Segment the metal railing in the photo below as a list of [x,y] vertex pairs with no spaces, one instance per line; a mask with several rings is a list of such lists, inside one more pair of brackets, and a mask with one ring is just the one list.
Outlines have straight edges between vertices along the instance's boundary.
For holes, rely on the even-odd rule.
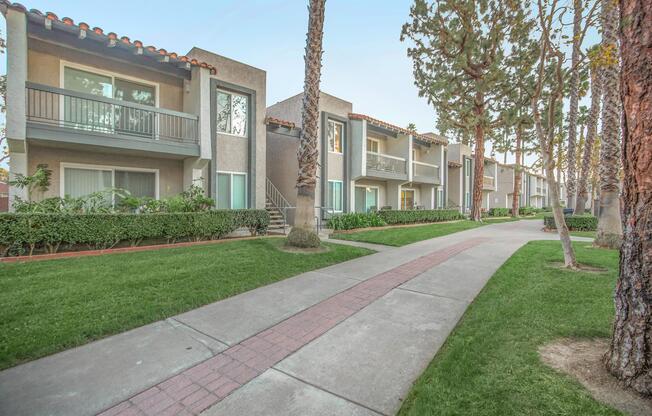
[[495,184],[495,178],[490,176],[483,176],[483,188],[494,188]]
[[159,140],[197,144],[199,140],[198,133],[198,117],[194,115],[88,94],[32,83],[26,83],[26,115],[28,122],[76,130]]
[[274,208],[282,215],[283,221],[283,229],[285,234],[287,226],[288,210],[293,209],[291,205],[269,178],[266,178],[266,196]]
[[407,174],[407,164],[405,159],[403,158],[372,152],[367,152],[367,161],[366,163],[367,169],[372,169],[378,171],[399,174]]
[[440,177],[439,166],[432,164],[416,161],[412,161],[412,173],[413,177],[433,178],[438,181]]

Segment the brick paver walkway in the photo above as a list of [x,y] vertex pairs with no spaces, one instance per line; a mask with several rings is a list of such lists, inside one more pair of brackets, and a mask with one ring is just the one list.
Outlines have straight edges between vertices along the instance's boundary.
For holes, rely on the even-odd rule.
[[196,415],[224,398],[236,389],[248,382],[277,363],[393,289],[465,250],[486,242],[488,238],[472,238],[426,255],[375,276],[306,309],[279,323],[233,346],[219,354],[163,382],[140,393],[100,414],[106,416]]

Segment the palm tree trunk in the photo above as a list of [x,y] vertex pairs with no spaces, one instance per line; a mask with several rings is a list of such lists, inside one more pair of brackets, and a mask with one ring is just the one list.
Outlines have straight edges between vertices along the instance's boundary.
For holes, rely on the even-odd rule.
[[569,82],[569,88],[570,92],[569,103],[568,138],[567,159],[567,176],[566,180],[567,198],[567,207],[573,207],[575,202],[576,184],[576,136],[578,112],[579,90],[579,69],[581,33],[582,9],[582,0],[574,0],[573,44],[571,62],[571,76]]
[[622,228],[620,211],[619,182],[620,153],[619,146],[620,123],[621,119],[619,89],[619,74],[617,29],[619,24],[618,4],[611,0],[602,0],[603,34],[601,48],[601,53],[606,63],[603,70],[603,81],[604,101],[602,111],[602,139],[600,161],[600,206],[597,235],[595,244],[602,247],[619,248],[622,238]]
[[[302,117],[302,126],[298,154],[297,203],[293,229],[288,237],[288,242],[293,245],[310,246],[319,245],[319,240],[315,232],[315,192],[319,152],[318,145],[319,105],[323,31],[325,4],[325,0],[310,0],[308,8],[309,18],[309,23],[305,53],[305,72]],[[305,244],[308,239],[311,243]]]
[[516,131],[516,138],[515,161],[514,184],[512,204],[512,217],[519,218],[519,207],[522,176],[521,158],[522,156],[522,127],[519,121]]
[[624,232],[620,256],[620,272],[615,293],[615,317],[610,347],[605,357],[605,363],[608,370],[625,384],[641,394],[648,396],[652,395],[652,282],[652,181],[652,131],[649,124],[652,119],[652,9],[652,3],[646,0],[621,0],[622,25],[621,32],[623,66],[621,80],[624,115],[623,129],[624,175],[623,200]]
[[581,171],[579,177],[577,202],[575,210],[576,215],[585,213],[585,208],[588,196],[588,190],[587,190],[593,152],[593,146],[597,132],[597,125],[600,109],[600,101],[602,94],[600,68],[593,64],[590,69],[591,91],[591,106],[587,126],[587,135],[583,151],[583,156],[581,166]]

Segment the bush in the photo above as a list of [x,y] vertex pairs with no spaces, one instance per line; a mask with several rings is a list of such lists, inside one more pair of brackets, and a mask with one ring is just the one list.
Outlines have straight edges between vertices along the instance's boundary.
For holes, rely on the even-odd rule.
[[[593,231],[597,230],[598,219],[594,216],[590,215],[570,215],[565,217],[566,224],[570,231]],[[552,214],[544,216],[544,228],[552,230],[556,229],[554,217]]]
[[524,206],[519,208],[519,215],[524,216],[532,215],[536,214],[536,209],[532,207],[528,206]]
[[266,233],[269,222],[269,214],[264,210],[214,210],[201,212],[138,214],[114,213],[80,214],[24,213],[8,213],[0,214],[0,250],[2,255],[32,254],[36,249],[55,254],[61,245],[86,247],[90,249],[103,249],[110,248],[121,242],[128,242],[134,246],[139,244],[144,240],[164,240],[168,242],[185,241],[199,241],[209,239],[218,239],[242,227],[248,228],[252,235]]
[[328,227],[334,230],[348,230],[358,228],[377,227],[386,225],[385,222],[377,212],[371,212],[369,213],[350,213],[333,216],[328,221]]
[[303,248],[318,248],[321,243],[318,235],[312,230],[308,230],[301,228],[297,227],[293,227],[288,235],[286,243],[287,246]]
[[489,209],[489,216],[494,217],[502,217],[509,216],[510,212],[510,208],[493,208]]
[[457,210],[443,210],[383,210],[378,212],[378,214],[388,225],[403,224],[426,223],[433,222],[438,222],[463,219],[463,215]]

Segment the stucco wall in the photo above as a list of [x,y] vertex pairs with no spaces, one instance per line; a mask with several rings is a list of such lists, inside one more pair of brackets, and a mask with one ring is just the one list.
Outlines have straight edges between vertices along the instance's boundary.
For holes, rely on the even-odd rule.
[[267,176],[293,207],[296,205],[296,180],[298,169],[297,152],[299,139],[272,132],[267,132]]
[[55,87],[61,87],[61,60],[113,73],[117,76],[121,75],[135,78],[158,84],[159,96],[159,107],[177,111],[183,111],[183,79],[181,78],[155,71],[139,66],[67,48],[30,38],[28,42],[29,47],[28,58],[28,81]]
[[209,63],[217,68],[217,74],[210,77],[217,80],[255,91],[255,114],[253,122],[255,129],[255,136],[251,137],[252,143],[251,150],[255,156],[255,162],[253,166],[249,166],[249,153],[247,149],[247,141],[241,138],[217,133],[215,142],[216,152],[216,170],[221,171],[225,170],[236,171],[249,171],[254,180],[254,190],[255,208],[265,208],[266,158],[266,128],[264,121],[266,114],[266,72],[262,70],[208,51],[198,48],[193,48],[187,56]]
[[85,151],[30,145],[28,156],[28,171],[30,175],[35,171],[38,164],[47,164],[48,168],[52,170],[51,185],[48,191],[36,197],[43,198],[60,196],[60,163],[72,163],[94,165],[155,169],[159,169],[159,194],[161,198],[178,194],[183,190],[183,160],[151,158],[136,156]]

